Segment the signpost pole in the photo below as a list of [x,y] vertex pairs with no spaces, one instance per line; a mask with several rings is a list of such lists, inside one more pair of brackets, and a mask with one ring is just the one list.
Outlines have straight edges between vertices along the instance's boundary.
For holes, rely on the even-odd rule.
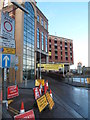
[[40,51],[40,80],[41,78],[41,49]]
[[4,68],[4,90],[3,103],[4,105],[7,109],[7,68]]

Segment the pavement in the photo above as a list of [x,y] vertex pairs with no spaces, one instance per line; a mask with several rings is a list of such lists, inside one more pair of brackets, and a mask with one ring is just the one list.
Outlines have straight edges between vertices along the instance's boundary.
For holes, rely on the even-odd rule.
[[53,99],[55,103],[55,104],[52,110],[50,111],[48,107],[47,107],[40,113],[36,104],[36,102],[34,98],[33,89],[34,86],[35,88],[34,83],[34,81],[30,80],[32,81],[28,81],[28,83],[26,87],[24,83],[20,84],[22,85],[18,85],[19,87],[19,96],[15,98],[11,99],[13,100],[13,102],[9,104],[8,114],[10,115],[12,119],[13,119],[15,115],[18,115],[20,111],[21,103],[23,100],[24,104],[25,111],[27,111],[33,109],[34,111],[35,116],[36,120],[43,118],[53,118],[51,119],[55,118],[59,118],[64,119],[62,118],[69,120],[67,119],[71,120],[69,119],[75,119],[82,118],[82,120],[84,120],[84,118],[73,109],[64,102],[59,98],[58,97],[53,90]]

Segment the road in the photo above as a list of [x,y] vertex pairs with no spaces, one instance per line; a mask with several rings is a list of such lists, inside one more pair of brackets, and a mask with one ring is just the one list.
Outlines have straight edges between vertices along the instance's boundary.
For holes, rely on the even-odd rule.
[[63,83],[59,81],[56,81],[56,80],[49,77],[46,77],[44,74],[44,78],[48,80],[49,81],[49,85],[52,90],[56,94],[59,99],[63,100],[65,104],[66,104],[76,111],[78,113],[84,118],[88,118],[88,105],[89,103],[90,104],[89,102],[88,104],[88,94],[90,95],[90,90],[83,88],[81,88],[77,87],[79,88],[72,86],[71,86],[67,84]]

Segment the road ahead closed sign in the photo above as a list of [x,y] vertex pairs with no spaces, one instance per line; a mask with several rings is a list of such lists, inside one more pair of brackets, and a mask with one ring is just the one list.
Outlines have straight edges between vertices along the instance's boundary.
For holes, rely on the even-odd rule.
[[51,111],[54,105],[54,102],[52,98],[48,92],[47,91],[46,96],[47,100],[49,104],[49,108]]
[[26,112],[25,113],[14,116],[14,120],[35,120],[35,118],[33,110],[30,110]]
[[37,103],[39,110],[40,113],[48,104],[47,100],[45,95],[43,95],[43,96],[38,99],[37,98]]

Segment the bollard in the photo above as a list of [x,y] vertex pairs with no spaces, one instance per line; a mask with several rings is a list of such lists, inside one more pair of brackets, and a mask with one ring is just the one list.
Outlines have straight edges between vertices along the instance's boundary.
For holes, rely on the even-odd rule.
[[27,78],[25,78],[25,86],[27,86]]

